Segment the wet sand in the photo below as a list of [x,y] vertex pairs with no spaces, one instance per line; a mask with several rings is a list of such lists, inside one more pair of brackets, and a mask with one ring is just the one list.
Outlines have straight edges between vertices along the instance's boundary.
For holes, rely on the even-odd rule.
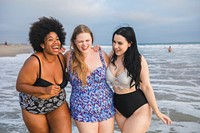
[[12,45],[0,45],[0,57],[13,57],[17,55],[18,54],[26,53],[30,53],[33,52],[32,48],[30,44],[14,44]]

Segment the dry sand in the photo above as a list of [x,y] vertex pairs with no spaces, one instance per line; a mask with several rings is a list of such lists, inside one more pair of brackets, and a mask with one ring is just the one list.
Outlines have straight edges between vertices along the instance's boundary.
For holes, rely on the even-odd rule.
[[0,57],[10,57],[18,55],[16,54],[28,53],[32,53],[33,51],[33,50],[30,44],[29,45],[27,44],[28,45],[22,44],[14,44],[12,45],[0,45]]

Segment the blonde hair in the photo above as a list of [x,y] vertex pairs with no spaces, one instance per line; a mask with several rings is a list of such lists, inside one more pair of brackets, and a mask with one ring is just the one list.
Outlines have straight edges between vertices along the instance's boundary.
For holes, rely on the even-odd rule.
[[90,34],[92,39],[92,44],[93,42],[93,35],[90,29],[85,25],[79,25],[74,29],[71,39],[71,44],[70,48],[72,49],[73,47],[72,62],[72,72],[77,74],[78,78],[81,80],[82,84],[82,85],[86,85],[87,83],[87,74],[89,71],[87,64],[85,62],[85,58],[81,52],[80,52],[75,43],[76,37],[81,33],[88,33]]

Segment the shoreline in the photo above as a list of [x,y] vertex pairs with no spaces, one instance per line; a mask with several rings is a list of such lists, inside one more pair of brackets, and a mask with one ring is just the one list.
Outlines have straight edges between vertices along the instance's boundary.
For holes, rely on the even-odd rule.
[[33,50],[30,44],[24,45],[26,44],[18,44],[14,45],[0,45],[0,57],[13,57],[17,55],[18,54],[29,53],[33,52]]
[[[152,86],[155,91],[155,94],[160,111],[167,115],[172,119],[173,123],[172,125],[165,125],[153,112],[151,124],[147,132],[148,133],[189,133],[199,133],[200,129],[200,96],[199,92],[200,80],[200,72],[199,74],[200,62],[199,58],[200,56],[200,44],[198,45],[173,45],[173,52],[169,54],[166,48],[163,48],[163,45],[155,46],[156,45],[144,46],[140,47],[141,53],[145,56],[147,61],[150,65],[149,66]],[[12,57],[0,57],[0,63],[1,61],[0,70],[1,75],[0,78],[0,98],[0,132],[4,133],[8,132],[23,133],[29,133],[27,131],[21,115],[21,110],[18,99],[18,93],[16,90],[16,80],[18,73],[26,58],[30,56],[29,54],[22,54],[23,55]],[[71,86],[68,82],[67,88],[66,86],[67,102],[70,98]],[[106,46],[101,48],[109,52],[113,49],[111,46]],[[78,133],[78,129],[73,124],[73,133]],[[116,125],[114,133],[120,133]],[[65,45],[67,50],[70,45]],[[16,45],[26,45],[21,43]],[[2,45],[0,44],[0,48],[3,48]],[[17,51],[20,50],[16,46]]]

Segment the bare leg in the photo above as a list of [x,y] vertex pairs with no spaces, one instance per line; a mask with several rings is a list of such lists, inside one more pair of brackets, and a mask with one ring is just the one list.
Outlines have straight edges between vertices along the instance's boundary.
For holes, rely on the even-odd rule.
[[121,131],[123,130],[123,127],[125,122],[127,118],[122,115],[119,111],[116,111],[115,118],[118,126]]
[[22,115],[25,123],[30,133],[49,133],[49,128],[47,120],[46,115],[34,114],[30,113],[24,109],[22,109]]
[[51,133],[70,133],[72,132],[71,119],[68,106],[66,102],[63,104],[55,110],[47,114],[47,118],[50,126],[51,128]]
[[80,133],[98,133],[98,122],[92,122],[94,123],[90,122],[81,122],[75,121],[77,127]]
[[105,120],[101,122],[99,122],[99,129],[98,133],[114,133],[114,117],[111,118],[106,120]]
[[114,133],[114,117],[111,118],[101,122],[81,122],[75,121],[76,124],[80,133]]
[[125,133],[130,133],[134,132],[139,133],[145,133],[149,127],[150,126],[152,113],[151,109],[149,105],[150,104],[146,104],[142,106],[138,109],[125,121],[122,132]]

